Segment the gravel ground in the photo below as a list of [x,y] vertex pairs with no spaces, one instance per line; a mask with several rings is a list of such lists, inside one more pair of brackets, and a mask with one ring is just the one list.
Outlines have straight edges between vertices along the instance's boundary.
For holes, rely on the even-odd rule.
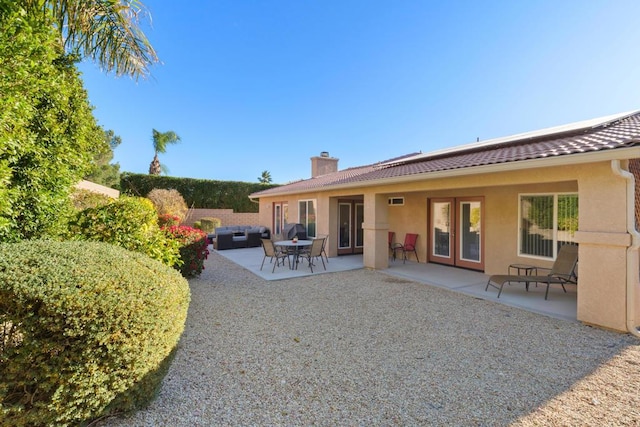
[[600,426],[640,426],[640,340],[630,336],[555,319],[371,271],[360,270],[267,282],[213,252],[201,277],[190,281],[192,299],[186,327],[178,352],[157,399],[147,409],[128,416],[106,419],[99,426],[370,426],[374,425],[483,426]]

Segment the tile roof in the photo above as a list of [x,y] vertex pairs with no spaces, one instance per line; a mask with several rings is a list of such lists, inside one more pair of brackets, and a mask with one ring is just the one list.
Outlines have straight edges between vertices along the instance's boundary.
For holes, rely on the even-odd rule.
[[640,111],[636,111],[549,129],[467,145],[452,149],[423,154],[418,152],[370,165],[346,169],[333,173],[280,186],[252,194],[251,197],[259,197],[273,194],[303,192],[345,184],[387,179],[406,176],[497,164],[578,154],[640,145]]

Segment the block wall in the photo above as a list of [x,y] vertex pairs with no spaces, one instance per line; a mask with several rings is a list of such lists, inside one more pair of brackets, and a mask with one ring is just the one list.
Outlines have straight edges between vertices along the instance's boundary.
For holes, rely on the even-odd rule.
[[259,224],[259,213],[236,213],[231,209],[190,209],[183,223],[184,225],[193,226],[194,222],[204,217],[209,217],[220,218],[222,226],[242,225],[269,226],[268,224]]

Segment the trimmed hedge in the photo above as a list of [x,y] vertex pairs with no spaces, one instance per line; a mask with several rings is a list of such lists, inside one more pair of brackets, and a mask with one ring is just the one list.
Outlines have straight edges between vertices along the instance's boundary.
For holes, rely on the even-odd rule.
[[274,184],[253,183],[232,181],[222,181],[186,178],[181,178],[124,172],[121,175],[120,186],[123,193],[136,196],[146,196],[152,189],[175,189],[180,193],[189,207],[194,208],[227,209],[232,209],[236,212],[250,213],[258,211],[259,205],[249,200],[248,196],[253,193],[278,186]]
[[122,196],[104,205],[85,209],[75,214],[68,224],[67,239],[72,240],[85,240],[107,242],[129,250],[145,254],[170,266],[180,267],[182,263],[179,250],[180,246],[179,242],[168,237],[158,226],[158,215],[151,201],[145,198]]
[[204,217],[200,219],[200,229],[207,233],[212,233],[216,230],[215,229],[221,226],[221,221],[219,218],[209,217]]
[[101,242],[26,241],[13,244],[0,244],[0,426],[54,426],[81,425],[92,419],[111,413],[127,411],[146,405],[154,396],[165,374],[184,328],[190,297],[188,283],[176,270],[144,255]]

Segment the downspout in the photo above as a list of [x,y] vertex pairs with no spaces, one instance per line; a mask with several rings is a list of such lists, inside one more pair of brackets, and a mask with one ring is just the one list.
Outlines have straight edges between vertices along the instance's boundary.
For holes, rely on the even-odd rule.
[[627,231],[631,236],[631,246],[627,248],[627,258],[626,263],[627,267],[626,276],[626,325],[628,332],[639,338],[640,338],[640,332],[636,324],[635,313],[635,303],[637,296],[638,277],[640,273],[637,268],[639,255],[637,250],[640,246],[640,233],[636,230],[635,219],[635,182],[634,175],[628,171],[622,168],[620,160],[611,160],[611,167],[613,172],[627,181],[626,187],[627,195]]

